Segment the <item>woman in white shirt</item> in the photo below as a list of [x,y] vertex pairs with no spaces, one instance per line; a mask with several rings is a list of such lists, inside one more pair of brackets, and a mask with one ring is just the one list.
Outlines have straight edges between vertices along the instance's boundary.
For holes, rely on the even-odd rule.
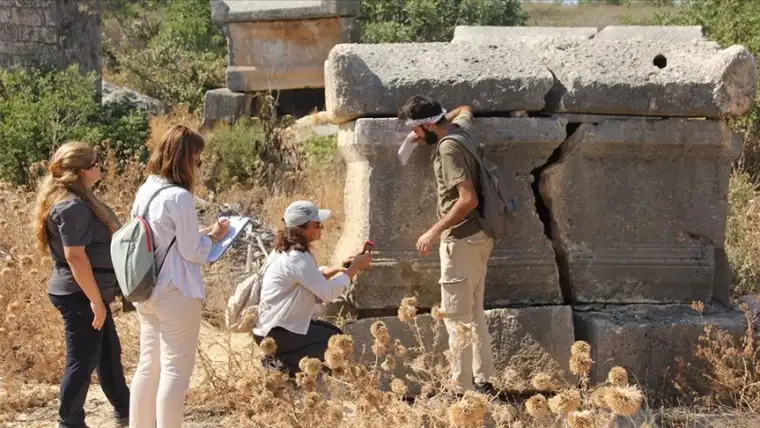
[[137,193],[132,211],[133,215],[144,212],[148,208],[146,219],[152,229],[155,246],[158,277],[149,300],[135,304],[140,320],[140,360],[131,384],[130,422],[133,428],[177,428],[182,426],[185,399],[194,364],[201,319],[201,306],[206,294],[199,267],[206,262],[212,246],[226,235],[228,228],[226,220],[217,221],[212,227],[200,229],[192,191],[201,162],[200,157],[205,144],[202,136],[184,126],[176,125],[169,129],[152,152],[148,166],[149,176]]
[[291,204],[286,210],[283,217],[285,227],[277,233],[274,244],[275,248],[263,277],[257,323],[253,331],[257,344],[267,337],[273,338],[277,346],[274,356],[293,377],[300,370],[298,364],[302,358],[309,357],[323,359],[330,337],[342,333],[339,328],[327,322],[312,319],[321,302],[329,302],[340,296],[349,284],[351,278],[370,265],[371,259],[370,253],[358,255],[352,259],[348,268],[338,267],[319,267],[310,251],[310,245],[321,237],[322,222],[328,219],[331,211],[318,209],[312,202],[298,201]]

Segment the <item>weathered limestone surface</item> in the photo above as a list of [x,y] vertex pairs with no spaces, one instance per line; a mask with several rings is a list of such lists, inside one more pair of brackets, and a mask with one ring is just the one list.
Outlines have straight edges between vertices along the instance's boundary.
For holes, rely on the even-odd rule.
[[730,165],[741,149],[740,142],[724,121],[670,119],[666,120],[608,120],[597,125],[582,124],[564,144],[560,160],[542,172],[541,193],[552,213],[554,239],[558,240],[568,262],[570,297],[573,302],[617,302],[621,303],[710,301],[713,295],[715,276],[715,249],[723,247]]
[[[660,306],[642,305],[627,305],[620,308],[585,312],[574,311],[576,338],[590,342],[594,363],[591,374],[592,382],[603,382],[612,366],[621,366],[629,370],[629,378],[642,385],[648,392],[647,399],[666,398],[673,388],[671,381],[677,369],[675,358],[681,357],[693,365],[690,373],[708,374],[707,369],[700,369],[701,363],[695,356],[700,334],[704,333],[705,326],[712,325],[738,335],[743,333],[745,326],[741,313],[737,311],[707,309],[701,315],[687,306],[673,305]],[[701,385],[693,383],[694,388]],[[689,379],[694,383],[698,379]]]
[[329,17],[352,16],[359,16],[360,10],[360,0],[295,0],[281,1],[259,0],[211,0],[212,20],[222,23],[238,22],[296,20]]
[[465,42],[466,43],[478,42],[527,41],[533,41],[540,38],[561,39],[592,39],[597,32],[597,27],[530,27],[508,26],[456,26],[451,43]]
[[101,37],[101,21],[100,3],[95,0],[83,0],[75,2],[63,0],[25,0],[17,1],[0,2],[0,67],[23,66],[21,67],[46,65],[61,69],[77,62],[83,73],[94,71],[100,73],[102,60]]
[[212,90],[206,92],[204,101],[203,120],[204,124],[210,125],[215,122],[222,121],[230,123],[241,117],[251,115],[253,99],[254,94],[233,92],[226,88],[221,88]]
[[612,25],[606,27],[598,32],[593,38],[598,40],[602,39],[609,40],[652,40],[676,42],[698,40],[704,40],[701,26],[618,26]]
[[595,114],[724,118],[744,115],[751,107],[757,89],[757,69],[755,59],[744,47],[736,45],[722,50],[715,42],[697,41],[562,39],[539,37],[531,41],[517,40],[494,43],[359,44],[337,45],[331,50],[325,66],[326,108],[337,120],[344,121],[365,117],[394,115],[408,97],[421,93],[435,94],[437,98],[453,104],[470,104],[478,114],[492,115],[517,110]]
[[224,25],[228,41],[229,65],[226,74],[227,86],[231,91],[241,92],[324,87],[324,62],[333,46],[340,43],[358,42],[360,35],[360,26],[354,17],[325,17],[327,18],[254,22],[235,22]]
[[[497,309],[485,311],[490,333],[492,337],[492,347],[496,367],[497,383],[514,391],[524,391],[532,389],[530,382],[532,376],[540,372],[556,374],[558,379],[574,384],[574,378],[568,369],[570,349],[575,337],[571,310],[570,306],[544,306],[515,309]],[[403,323],[396,317],[385,317],[381,318],[368,318],[348,322],[344,328],[345,333],[353,335],[355,355],[363,356],[360,361],[372,365],[376,359],[371,350],[373,339],[370,332],[370,326],[377,320],[383,321],[388,328],[392,339],[398,339],[410,351],[406,361],[411,362],[419,353],[420,345],[411,327]],[[448,368],[448,364],[443,353],[448,350],[448,336],[442,322],[436,324],[430,315],[421,315],[416,319],[422,333],[423,343],[428,353],[437,353],[437,362]],[[397,361],[395,375],[402,379],[408,374],[415,376],[415,372]],[[417,373],[417,377],[426,378]],[[433,339],[438,335],[438,341]]]
[[549,71],[527,47],[521,44],[487,45],[432,43],[412,43],[408,44],[337,44],[330,52],[325,66],[326,109],[337,119],[343,121],[370,116],[395,116],[399,107],[411,96],[421,93],[431,94],[450,105],[468,104],[477,112],[505,112],[515,110],[543,110],[545,96],[553,84],[553,77]]
[[[392,118],[379,119],[361,119],[341,125],[338,141],[340,151],[347,164],[345,192],[345,222],[343,234],[334,254],[334,261],[338,262],[356,251],[367,238],[376,242],[372,269],[361,274],[352,292],[353,302],[358,309],[396,308],[403,297],[416,295],[421,307],[430,307],[440,301],[440,262],[437,248],[424,258],[415,249],[416,239],[436,221],[436,191],[431,157],[433,148],[424,145],[417,147],[407,165],[401,165],[397,158],[398,148],[408,132],[400,121]],[[474,120],[473,133],[486,146],[488,155],[500,167],[512,186],[519,210],[512,233],[496,242],[490,260],[486,282],[486,301],[489,306],[514,303],[562,303],[553,251],[534,206],[531,170],[543,164],[565,137],[565,121],[555,119],[525,118],[483,118]]]
[[593,40],[541,41],[531,44],[535,54],[541,58],[557,79],[557,83],[547,97],[546,111],[576,113],[719,118],[741,116],[749,110],[755,97],[757,84],[757,68],[754,58],[744,47],[735,45],[723,50],[716,43],[703,41],[679,42],[648,40]]

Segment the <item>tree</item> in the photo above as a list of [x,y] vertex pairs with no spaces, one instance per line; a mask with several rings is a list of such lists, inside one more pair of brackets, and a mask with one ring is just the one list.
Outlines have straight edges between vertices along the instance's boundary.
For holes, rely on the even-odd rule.
[[363,0],[362,5],[362,13],[360,19],[362,26],[362,42],[369,43],[423,42],[449,42],[453,36],[454,28],[458,25],[477,25],[510,26],[524,25],[528,15],[522,11],[519,0]]

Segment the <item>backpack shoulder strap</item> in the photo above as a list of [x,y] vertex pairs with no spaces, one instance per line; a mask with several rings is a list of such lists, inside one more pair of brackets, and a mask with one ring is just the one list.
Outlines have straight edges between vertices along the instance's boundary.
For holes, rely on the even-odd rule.
[[146,217],[148,213],[150,204],[160,192],[169,188],[176,187],[178,187],[174,184],[166,184],[157,189],[151,196],[148,200],[145,207],[144,208],[141,215],[142,217]]
[[453,141],[462,146],[469,152],[479,165],[479,166],[483,167],[482,158],[482,153],[476,153],[471,146],[466,142],[462,136],[457,133],[450,133],[442,138],[437,145],[436,150],[439,151],[439,148],[442,142],[447,139]]

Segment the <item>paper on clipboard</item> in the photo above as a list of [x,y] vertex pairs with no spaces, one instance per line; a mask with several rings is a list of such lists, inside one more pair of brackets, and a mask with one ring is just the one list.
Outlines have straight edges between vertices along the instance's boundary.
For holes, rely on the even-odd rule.
[[398,154],[399,159],[402,165],[406,164],[411,156],[412,153],[417,146],[419,142],[419,140],[414,132],[410,132],[406,137],[399,149]]
[[207,258],[209,262],[217,262],[230,246],[251,221],[250,217],[233,216],[228,217],[229,225],[228,233],[225,238],[215,244],[212,248]]

